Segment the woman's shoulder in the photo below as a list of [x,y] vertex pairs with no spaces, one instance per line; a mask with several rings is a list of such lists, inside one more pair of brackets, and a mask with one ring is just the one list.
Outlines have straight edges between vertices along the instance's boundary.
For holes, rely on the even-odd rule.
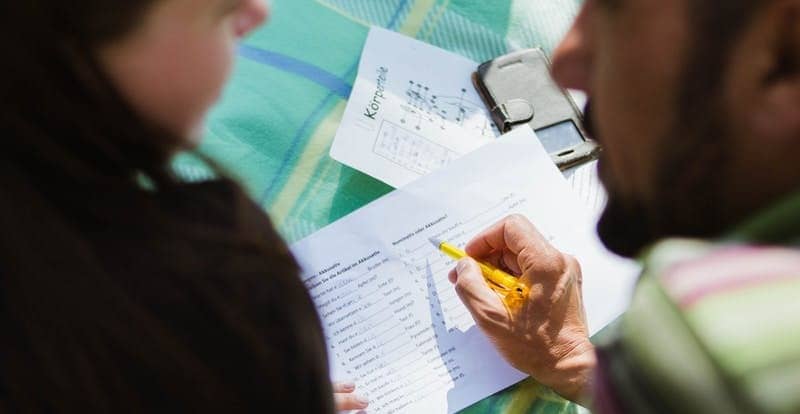
[[256,237],[275,246],[284,246],[283,242],[265,211],[237,184],[229,180],[213,180],[194,183],[185,183],[158,193],[161,203],[180,220],[202,226],[219,226],[226,230],[233,230],[252,237]]

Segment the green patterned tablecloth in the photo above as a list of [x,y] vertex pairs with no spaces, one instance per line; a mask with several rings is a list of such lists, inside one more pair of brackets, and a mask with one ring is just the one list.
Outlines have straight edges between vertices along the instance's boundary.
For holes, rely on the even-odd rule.
[[[271,21],[243,42],[240,48],[236,69],[220,104],[213,110],[202,150],[240,180],[270,215],[281,233],[290,242],[300,239],[390,191],[390,187],[332,160],[328,152],[356,74],[361,50],[371,25],[383,26],[481,62],[518,48],[536,46],[551,51],[577,13],[580,0],[273,0]],[[579,409],[531,381],[525,381],[471,407],[466,413],[574,413]],[[178,161],[178,170],[187,177],[202,178],[206,170],[185,156]]]

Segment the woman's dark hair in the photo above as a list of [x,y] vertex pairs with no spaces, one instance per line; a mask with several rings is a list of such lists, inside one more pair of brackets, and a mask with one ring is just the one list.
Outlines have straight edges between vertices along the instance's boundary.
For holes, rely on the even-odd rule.
[[0,2],[0,50],[3,55],[0,77],[0,324],[0,412],[102,411],[106,412],[168,410],[194,411],[333,412],[323,332],[309,296],[299,279],[297,265],[265,217],[236,184],[224,178],[200,184],[185,183],[174,176],[168,160],[179,139],[140,116],[124,101],[96,59],[96,50],[134,30],[157,0],[29,0]]

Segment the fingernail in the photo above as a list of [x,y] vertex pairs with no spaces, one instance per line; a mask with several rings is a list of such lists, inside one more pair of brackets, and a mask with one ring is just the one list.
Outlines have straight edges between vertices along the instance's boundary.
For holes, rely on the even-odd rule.
[[369,404],[369,400],[365,397],[361,396],[356,396],[355,399],[362,407],[362,408],[366,408]]
[[350,392],[354,390],[355,388],[355,384],[351,382],[347,382],[340,385],[345,392]]

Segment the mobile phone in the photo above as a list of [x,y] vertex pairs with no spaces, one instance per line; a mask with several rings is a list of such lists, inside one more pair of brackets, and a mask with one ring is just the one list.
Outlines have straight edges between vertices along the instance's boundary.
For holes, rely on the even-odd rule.
[[474,85],[491,114],[493,120],[499,129],[504,133],[520,125],[529,124],[536,133],[548,153],[559,168],[564,170],[597,158],[600,150],[599,145],[588,137],[583,121],[583,115],[568,92],[558,86],[550,74],[550,61],[541,49],[526,49],[496,58],[480,65],[472,77]]

